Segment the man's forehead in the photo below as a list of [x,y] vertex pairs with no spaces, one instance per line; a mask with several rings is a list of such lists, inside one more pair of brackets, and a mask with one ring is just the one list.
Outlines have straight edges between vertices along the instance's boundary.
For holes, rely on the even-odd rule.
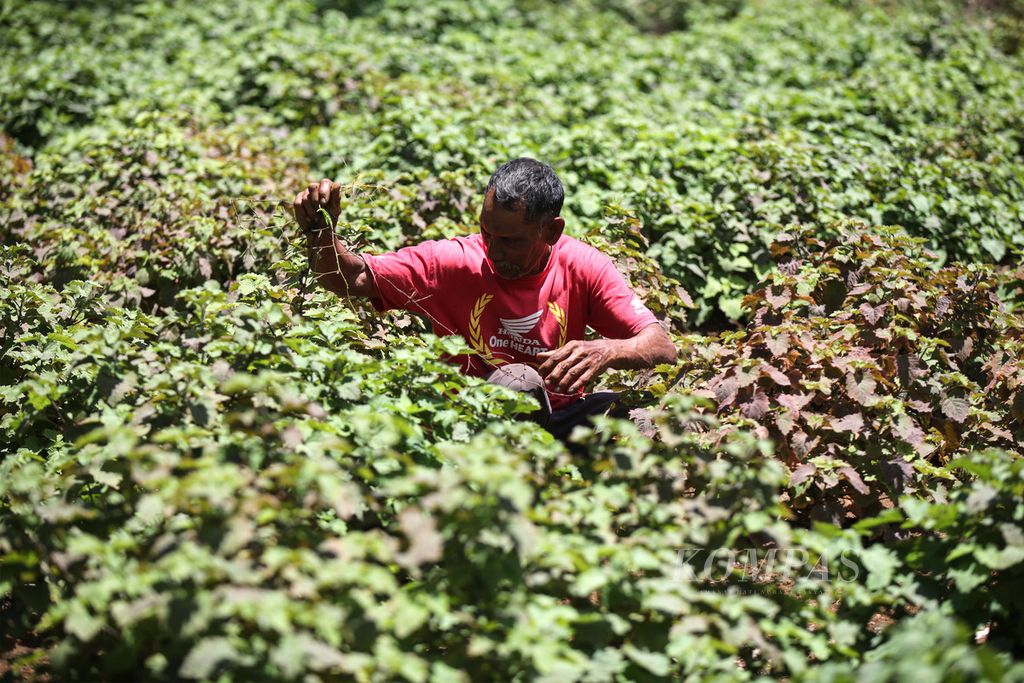
[[492,188],[486,192],[483,205],[485,210],[494,211],[500,211],[506,213],[517,213],[523,211],[524,207],[524,203],[521,199],[517,202],[517,206],[515,210],[510,210],[506,208],[499,203],[495,201],[495,190]]
[[515,209],[509,209],[494,200],[494,190],[492,189],[485,194],[483,205],[481,212],[481,219],[486,212],[493,219],[497,219],[503,222],[514,222],[525,226],[539,224],[538,220],[533,224],[525,222],[525,204],[523,200],[519,200]]

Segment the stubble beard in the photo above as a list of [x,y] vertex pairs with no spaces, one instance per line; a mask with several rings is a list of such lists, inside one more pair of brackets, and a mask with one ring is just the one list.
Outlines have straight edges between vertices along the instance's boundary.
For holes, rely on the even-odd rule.
[[550,257],[551,251],[550,246],[533,269],[529,271],[519,264],[509,261],[497,261],[491,260],[493,268],[498,275],[505,279],[516,279],[538,273],[546,266],[547,262]]
[[524,269],[517,264],[506,261],[501,261],[499,262],[492,262],[496,273],[503,278],[508,279],[516,279],[520,277],[524,274]]

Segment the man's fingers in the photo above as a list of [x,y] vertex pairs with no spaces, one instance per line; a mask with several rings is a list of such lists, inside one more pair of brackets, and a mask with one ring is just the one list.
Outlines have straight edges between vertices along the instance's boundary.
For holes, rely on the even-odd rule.
[[575,340],[553,351],[538,354],[538,358],[543,361],[537,369],[545,379],[546,385],[556,391],[563,393],[573,393],[583,388],[605,368],[606,358],[601,346],[594,342],[590,342]]
[[537,357],[542,359],[542,363],[538,368],[538,372],[545,377],[559,362],[570,354],[575,346],[574,341],[570,343],[554,350],[537,354]]
[[309,190],[307,189],[299,193],[296,197],[293,203],[293,208],[296,219],[302,229],[307,229],[311,224],[311,219],[306,205],[308,198]]
[[334,197],[340,187],[340,183],[334,183],[329,179],[325,178],[317,182],[313,182],[308,185],[303,203],[305,214],[308,218],[310,228],[322,222],[322,217],[319,212],[320,207],[327,208],[333,221],[340,212],[340,196]]
[[562,353],[558,355],[553,354],[546,358],[538,368],[539,374],[547,380],[551,375],[559,366],[566,354]]
[[546,383],[550,386],[561,386],[568,372],[578,364],[582,362],[583,358],[578,351],[573,351],[570,355],[559,362],[545,377]]
[[592,380],[596,373],[597,367],[588,367],[569,387],[567,393],[575,393],[584,388]]
[[557,384],[559,392],[571,393],[572,389],[587,372],[589,368],[588,358],[585,356],[575,358],[575,362],[565,368],[565,372],[561,377]]
[[573,359],[569,358],[564,360],[551,369],[544,377],[545,383],[550,387],[557,389],[560,387],[562,378],[572,363]]
[[555,387],[559,386],[564,375],[568,369],[578,361],[571,352],[570,354],[563,354],[563,357],[549,360],[546,364],[547,368],[542,367],[537,370],[543,377],[545,382],[548,386]]
[[330,201],[332,192],[332,180],[325,178],[320,181],[318,197],[319,206],[327,207]]
[[330,193],[329,210],[331,216],[336,221],[341,211],[341,183],[336,182],[332,184]]
[[293,212],[300,229],[306,232],[319,228],[318,233],[323,233],[327,227],[320,213],[320,208],[326,208],[333,222],[337,220],[341,210],[341,194],[342,184],[325,178],[317,182],[310,182],[306,188],[298,193],[293,201]]

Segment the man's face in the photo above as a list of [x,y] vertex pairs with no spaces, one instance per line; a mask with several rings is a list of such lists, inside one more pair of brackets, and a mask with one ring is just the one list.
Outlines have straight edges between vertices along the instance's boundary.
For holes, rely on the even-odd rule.
[[498,275],[507,279],[515,279],[537,273],[544,267],[550,248],[561,234],[561,218],[526,223],[524,219],[525,209],[521,207],[515,211],[506,210],[493,201],[493,189],[486,194],[480,217],[480,229],[488,257]]

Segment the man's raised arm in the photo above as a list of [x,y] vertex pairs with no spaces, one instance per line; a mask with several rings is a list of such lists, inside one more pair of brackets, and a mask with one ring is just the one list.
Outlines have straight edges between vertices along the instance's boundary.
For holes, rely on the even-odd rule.
[[341,296],[377,297],[378,293],[371,272],[361,257],[349,251],[325,224],[319,208],[327,209],[333,225],[340,214],[341,184],[324,179],[317,183],[311,183],[308,188],[298,193],[293,202],[293,209],[297,223],[307,238],[311,271],[323,287]]

